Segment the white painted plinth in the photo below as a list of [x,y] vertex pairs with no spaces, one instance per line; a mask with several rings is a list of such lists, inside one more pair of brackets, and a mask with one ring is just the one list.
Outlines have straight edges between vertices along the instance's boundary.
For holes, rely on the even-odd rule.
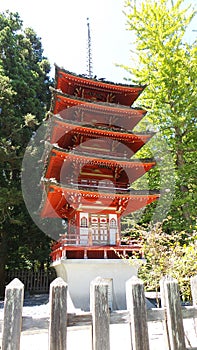
[[62,259],[51,264],[56,270],[58,277],[62,277],[68,284],[69,291],[70,295],[75,307],[87,311],[90,307],[90,282],[97,277],[112,278],[113,280],[112,300],[113,302],[112,307],[117,310],[120,309],[124,310],[126,307],[125,282],[130,278],[137,275],[139,265],[139,261],[135,261],[132,265],[127,260],[117,259]]

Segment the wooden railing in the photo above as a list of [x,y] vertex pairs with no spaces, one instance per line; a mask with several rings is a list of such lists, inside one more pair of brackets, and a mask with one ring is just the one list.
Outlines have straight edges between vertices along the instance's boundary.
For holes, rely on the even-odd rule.
[[[86,227],[80,227],[80,234],[72,233],[66,234],[62,234],[61,237],[61,244],[69,245],[82,246],[110,245],[110,231],[108,227],[103,229],[96,230]],[[115,233],[114,245],[120,245],[120,237],[119,233]]]
[[115,236],[115,240],[114,244],[111,244],[110,241],[109,234],[110,236],[109,230],[109,226],[108,228],[103,230],[103,233],[99,231],[95,230],[95,233],[93,229],[86,227],[80,227],[80,231],[81,229],[85,229],[89,232],[85,233],[80,232],[80,234],[72,233],[67,234],[62,234],[60,235],[61,239],[55,244],[54,243],[53,250],[54,250],[67,245],[82,246],[88,246],[107,245],[115,246],[116,247],[123,246],[122,243],[124,243],[125,249],[133,246],[137,246],[140,247],[140,239],[132,239],[128,240],[127,239],[128,243],[124,242],[121,242],[121,238],[119,232],[116,232]]
[[[99,257],[105,259],[110,258],[115,255],[115,258],[120,258],[123,256],[128,257],[136,253],[142,257],[141,252],[141,246],[139,240],[130,240],[128,244],[121,244],[118,233],[116,239],[116,245],[110,245],[107,241],[104,245],[104,241],[100,241],[92,240],[92,236],[87,236],[87,244],[80,244],[81,241],[76,238],[78,237],[74,234],[67,237],[63,235],[60,241],[55,244],[52,248],[51,257],[53,262],[58,261],[67,257],[67,251],[84,251],[83,256],[81,256],[82,260],[84,258],[88,259],[88,255],[87,252],[92,250],[97,251],[102,251],[104,255]],[[96,259],[96,254],[95,257]]]
[[[59,277],[51,283],[50,290],[50,316],[48,320],[49,346],[50,350],[67,350],[67,328],[71,326],[76,326],[91,325],[92,329],[92,350],[110,350],[110,324],[117,324],[128,323],[130,327],[132,350],[151,350],[149,342],[148,322],[153,321],[163,322],[165,331],[166,345],[166,349],[177,350],[187,350],[184,332],[183,319],[190,318],[197,319],[197,276],[191,279],[191,284],[193,299],[193,306],[181,307],[178,284],[177,281],[170,277],[166,277],[161,280],[161,308],[146,309],[146,303],[143,282],[136,277],[133,277],[126,282],[126,290],[127,310],[117,311],[109,311],[108,291],[109,287],[108,280],[98,277],[90,283],[90,299],[91,311],[79,315],[67,313],[67,293],[68,285]],[[4,322],[2,338],[2,350],[20,350],[20,338],[21,332],[24,285],[18,279],[14,279],[6,288],[4,311]],[[188,349],[197,349],[191,347]],[[80,345],[80,338],[78,342]]]

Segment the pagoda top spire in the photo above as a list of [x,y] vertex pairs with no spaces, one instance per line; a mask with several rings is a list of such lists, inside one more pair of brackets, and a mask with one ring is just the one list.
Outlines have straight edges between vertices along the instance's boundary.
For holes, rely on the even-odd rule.
[[87,21],[88,35],[87,52],[87,69],[88,77],[91,78],[93,77],[92,64],[92,49],[91,45],[92,47],[91,37],[90,24],[89,19],[87,16]]

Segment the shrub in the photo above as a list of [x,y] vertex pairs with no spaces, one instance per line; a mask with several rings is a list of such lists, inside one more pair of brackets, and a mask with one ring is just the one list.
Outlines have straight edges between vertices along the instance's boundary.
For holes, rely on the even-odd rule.
[[184,231],[178,232],[174,232],[170,234],[165,233],[162,228],[162,224],[160,223],[146,229],[137,227],[140,233],[142,248],[142,254],[146,261],[140,265],[138,275],[144,282],[145,286],[145,290],[150,291],[150,290],[159,291],[159,282],[162,277],[168,275],[176,278],[179,284],[182,301],[187,301],[191,300],[190,279],[193,276],[197,274],[197,232],[195,231],[191,234]]

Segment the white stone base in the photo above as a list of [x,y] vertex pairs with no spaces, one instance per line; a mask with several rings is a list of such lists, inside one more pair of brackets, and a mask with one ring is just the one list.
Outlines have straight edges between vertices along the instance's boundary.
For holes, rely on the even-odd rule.
[[108,278],[113,278],[112,297],[112,308],[115,310],[126,309],[125,282],[130,278],[137,275],[139,264],[137,260],[131,265],[128,260],[118,259],[62,259],[51,264],[56,270],[58,277],[62,277],[68,284],[68,287],[70,295],[75,307],[87,311],[90,309],[90,285],[91,281],[97,277]]

